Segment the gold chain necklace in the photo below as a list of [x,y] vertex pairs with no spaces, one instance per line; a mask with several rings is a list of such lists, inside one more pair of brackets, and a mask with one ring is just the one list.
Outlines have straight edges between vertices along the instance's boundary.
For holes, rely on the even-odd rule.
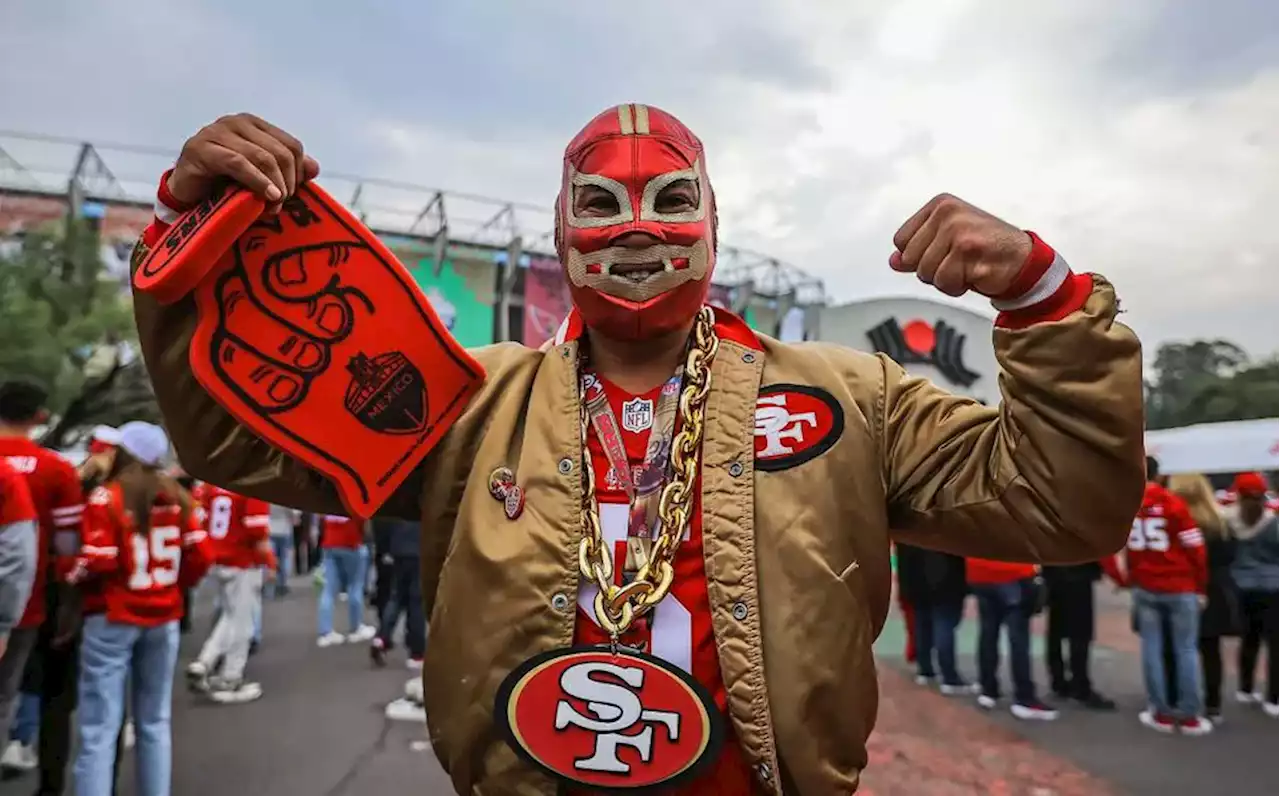
[[703,437],[705,408],[711,382],[711,364],[718,350],[719,340],[715,332],[713,310],[705,305],[696,318],[693,330],[693,341],[686,358],[682,390],[679,401],[680,431],[673,439],[670,454],[672,477],[664,488],[659,500],[659,530],[647,560],[642,564],[631,582],[621,586],[614,584],[614,568],[611,552],[603,540],[597,503],[594,472],[587,445],[590,422],[585,400],[579,400],[582,449],[582,465],[586,482],[581,509],[582,535],[579,550],[580,574],[595,583],[599,590],[594,603],[594,612],[599,623],[615,642],[634,622],[656,606],[668,593],[674,581],[673,559],[689,525],[699,454]]

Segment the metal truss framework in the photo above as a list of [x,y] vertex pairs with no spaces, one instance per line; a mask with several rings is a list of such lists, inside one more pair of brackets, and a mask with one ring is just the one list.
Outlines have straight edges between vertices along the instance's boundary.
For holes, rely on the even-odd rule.
[[[504,201],[468,193],[435,189],[407,182],[325,171],[323,185],[338,198],[348,197],[348,206],[368,227],[383,232],[434,240],[441,251],[450,242],[492,247],[506,251],[506,262],[518,262],[523,254],[553,254],[553,216],[550,208],[529,203]],[[176,158],[177,152],[160,148],[105,142],[88,142],[73,138],[0,130],[0,189],[65,195],[76,212],[84,200],[149,204],[153,201],[157,176]],[[733,288],[735,308],[741,310],[756,297],[776,302],[780,316],[793,306],[825,305],[827,297],[823,281],[797,267],[746,249],[721,245],[716,282]],[[516,281],[513,273],[501,281],[499,304],[509,306]],[[444,251],[434,261],[442,263]]]

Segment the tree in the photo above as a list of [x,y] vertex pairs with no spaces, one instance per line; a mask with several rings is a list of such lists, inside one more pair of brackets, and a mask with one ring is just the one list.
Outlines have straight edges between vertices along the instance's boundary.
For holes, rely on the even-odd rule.
[[121,418],[121,409],[133,412],[132,418],[155,419],[158,415],[143,371],[141,393],[137,373],[142,367],[129,357],[135,332],[128,297],[121,291],[119,282],[107,276],[99,251],[99,237],[93,229],[79,221],[27,233],[20,241],[11,241],[0,255],[0,379],[25,378],[48,388],[55,420],[43,442],[61,447],[79,427]]
[[1280,390],[1277,383],[1280,370],[1276,357],[1253,363],[1241,348],[1225,340],[1198,340],[1187,343],[1166,343],[1158,349],[1151,378],[1147,382],[1146,408],[1148,429],[1171,428],[1199,423],[1268,418],[1276,416]]

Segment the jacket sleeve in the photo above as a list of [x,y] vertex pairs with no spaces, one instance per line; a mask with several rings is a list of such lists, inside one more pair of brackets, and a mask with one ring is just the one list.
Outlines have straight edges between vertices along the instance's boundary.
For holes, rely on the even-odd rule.
[[112,492],[106,487],[98,487],[90,494],[84,511],[83,540],[79,554],[68,578],[73,582],[78,582],[92,575],[101,575],[116,571],[121,567],[120,524]]
[[62,580],[74,565],[75,558],[79,554],[82,538],[84,499],[78,472],[68,463],[53,472],[52,486],[53,490],[53,504],[50,512],[53,526],[53,567],[58,580]]
[[37,569],[37,544],[38,530],[36,520],[28,518],[9,521],[0,518],[0,639],[4,639],[21,618],[31,593]]
[[211,541],[201,519],[195,511],[183,514],[186,524],[181,537],[182,555],[180,560],[179,583],[182,588],[190,588],[198,584],[214,563],[214,553]]
[[999,303],[994,338],[1002,402],[993,409],[943,391],[925,379],[908,377],[901,367],[881,355],[883,390],[878,402],[884,480],[892,525],[899,540],[960,555],[1047,564],[1067,564],[1098,560],[1122,548],[1144,491],[1143,403],[1140,344],[1131,330],[1117,322],[1118,306],[1113,287],[1100,276],[1071,273],[1064,261],[1037,238],[1032,257],[1053,258],[1044,276],[1058,284],[1039,284],[1027,293],[1035,301]]
[[244,500],[244,509],[243,524],[247,532],[247,536],[255,543],[260,543],[268,539],[270,528],[270,506],[267,502],[252,498]]
[[21,618],[28,602],[38,565],[38,535],[37,514],[26,478],[16,472],[0,458],[0,638],[4,638]]
[[1206,594],[1208,586],[1208,553],[1203,533],[1190,513],[1185,503],[1179,501],[1171,501],[1169,513],[1175,521],[1177,538],[1177,543],[1182,549],[1192,570],[1197,587],[1197,593]]

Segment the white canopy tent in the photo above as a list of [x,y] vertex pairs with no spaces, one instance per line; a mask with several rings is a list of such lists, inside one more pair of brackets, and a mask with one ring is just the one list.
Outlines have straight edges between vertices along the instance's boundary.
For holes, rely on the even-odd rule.
[[1147,453],[1159,460],[1161,472],[1170,474],[1193,472],[1208,474],[1231,473],[1250,471],[1272,471],[1280,469],[1280,419],[1264,419],[1200,424],[1179,428],[1146,432],[1145,438]]

